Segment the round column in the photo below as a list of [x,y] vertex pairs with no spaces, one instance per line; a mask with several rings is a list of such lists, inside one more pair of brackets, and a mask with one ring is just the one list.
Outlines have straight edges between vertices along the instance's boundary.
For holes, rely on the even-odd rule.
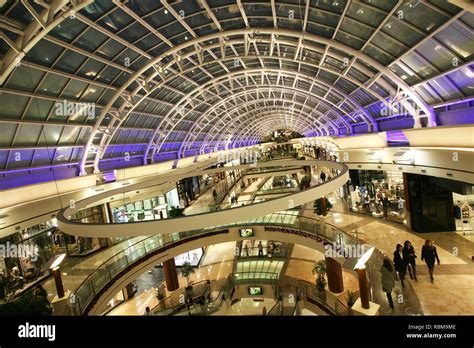
[[356,269],[358,275],[359,285],[360,296],[361,304],[362,308],[367,309],[371,308],[370,307],[369,300],[369,289],[365,266],[364,268],[360,268]]
[[174,291],[178,289],[179,288],[179,284],[176,266],[175,263],[174,258],[168,260],[163,263],[163,270],[166,284],[168,292],[169,291]]
[[339,293],[343,292],[344,288],[343,284],[342,267],[340,263],[336,260],[330,257],[326,257],[326,267],[327,273],[326,273],[328,281],[328,287],[331,292],[335,293]]

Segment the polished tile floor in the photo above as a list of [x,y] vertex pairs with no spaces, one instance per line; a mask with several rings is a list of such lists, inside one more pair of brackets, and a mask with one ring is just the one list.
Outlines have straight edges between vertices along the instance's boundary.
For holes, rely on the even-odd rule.
[[[388,308],[387,300],[381,291],[374,293],[374,300],[382,305],[381,314],[474,315],[474,267],[472,259],[474,252],[474,235],[465,235],[461,232],[429,233],[420,234],[408,231],[403,225],[398,225],[358,214],[345,212],[340,199],[335,195],[330,195],[335,205],[325,220],[355,237],[356,233],[361,243],[367,243],[376,247],[381,251],[380,255],[374,257],[374,262],[381,262],[384,254],[391,258],[396,244],[408,240],[412,242],[418,255],[418,263],[417,267],[418,281],[408,279],[405,289],[397,283],[393,295],[395,299],[400,296],[405,300],[396,306],[396,310],[392,313]],[[66,289],[74,289],[104,261],[125,247],[145,237],[136,237],[94,254],[84,259],[72,259],[62,266],[63,281]],[[191,278],[195,282],[206,279],[221,279],[233,271],[234,242],[216,245],[209,246],[203,260],[202,265]],[[315,251],[301,246],[295,246],[286,271],[287,276],[304,279],[314,283],[314,277],[311,272],[315,260],[323,257]],[[156,299],[152,293],[144,292],[136,296],[136,301],[127,301],[109,314],[143,315],[145,306],[155,306]],[[431,239],[435,241],[442,264],[435,267],[435,282],[430,283],[426,265],[420,261],[421,248],[425,239]],[[346,289],[357,289],[357,282],[352,272],[344,271],[344,282]],[[55,292],[54,280],[50,277],[43,284],[51,300],[54,296]],[[310,202],[306,207],[304,215],[317,219]],[[180,276],[180,284],[185,287],[185,279]],[[374,274],[380,266],[374,264]],[[374,281],[379,282],[377,273]]]
[[275,300],[266,298],[261,301],[254,301],[254,299],[248,298],[243,298],[238,302],[232,305],[225,304],[219,311],[214,314],[217,315],[229,316],[246,315],[246,316],[253,315],[258,316],[263,314],[264,308],[266,312],[270,311],[275,304],[277,304]]
[[[401,294],[408,297],[411,288],[421,306],[422,313],[426,315],[474,315],[474,263],[472,259],[474,255],[474,244],[473,235],[465,235],[461,232],[421,233],[410,232],[404,226],[386,222],[382,220],[351,213],[345,213],[338,197],[333,196],[336,200],[333,210],[329,214],[326,220],[354,236],[356,231],[361,242],[375,246],[391,259],[397,243],[402,243],[406,240],[410,240],[415,248],[418,257],[417,264],[418,282],[408,279],[405,290],[398,283],[394,291],[395,296]],[[431,283],[428,276],[428,270],[426,264],[421,261],[421,249],[426,239],[434,240],[441,262],[440,266],[436,265],[434,273],[435,281]],[[311,206],[307,205],[305,214],[317,218],[312,212]],[[405,308],[405,314],[414,314],[411,308]],[[382,295],[378,298],[386,305],[387,300]]]
[[[61,270],[64,289],[73,291],[93,272],[101,265],[103,264],[104,260],[107,260],[127,247],[148,237],[135,237],[123,241],[111,247],[98,251],[92,255],[84,258],[76,257],[69,257],[61,266]],[[56,294],[56,291],[54,279],[50,277],[43,282],[42,285],[48,293],[48,299],[51,301]]]

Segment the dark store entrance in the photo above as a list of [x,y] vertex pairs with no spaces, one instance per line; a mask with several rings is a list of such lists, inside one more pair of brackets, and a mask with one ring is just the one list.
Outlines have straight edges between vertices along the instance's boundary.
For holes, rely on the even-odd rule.
[[437,232],[456,231],[454,212],[453,191],[461,194],[465,193],[466,184],[462,182],[416,174],[407,174],[408,187],[409,207],[411,215],[411,228],[417,232]]

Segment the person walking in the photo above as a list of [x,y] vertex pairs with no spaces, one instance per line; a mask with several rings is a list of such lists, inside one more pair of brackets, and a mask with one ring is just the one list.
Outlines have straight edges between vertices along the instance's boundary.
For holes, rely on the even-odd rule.
[[259,241],[258,248],[258,257],[263,257],[263,246],[261,241]]
[[404,246],[402,251],[403,255],[403,260],[409,272],[410,276],[410,278],[415,280],[416,281],[417,281],[416,272],[416,260],[414,260],[418,257],[415,255],[415,251],[410,241],[408,241],[408,240],[404,242]]
[[383,197],[382,198],[383,213],[384,219],[387,219],[388,217],[388,210],[390,202],[385,194],[382,194]]
[[212,193],[215,205],[216,203],[217,205],[217,192],[214,188],[212,192]]
[[433,275],[435,263],[435,259],[437,261],[438,265],[440,264],[440,260],[438,256],[436,247],[434,246],[432,241],[428,239],[425,242],[424,246],[422,248],[421,258],[422,262],[424,260],[428,267],[431,282],[433,283],[434,279]]
[[368,214],[371,212],[370,205],[370,197],[368,193],[366,191],[364,198],[364,205],[363,205],[365,213]]
[[321,171],[320,176],[321,182],[325,182],[326,180],[326,175],[324,171]]
[[392,297],[392,291],[395,285],[395,280],[397,280],[397,275],[392,264],[390,260],[386,258],[384,258],[382,266],[380,270],[382,274],[381,280],[382,282],[382,288],[386,295],[391,309],[394,310],[394,305]]
[[402,244],[398,243],[396,246],[396,250],[394,251],[394,255],[393,262],[394,260],[395,269],[398,273],[401,283],[402,287],[404,287],[404,281],[407,267],[403,259],[403,248]]

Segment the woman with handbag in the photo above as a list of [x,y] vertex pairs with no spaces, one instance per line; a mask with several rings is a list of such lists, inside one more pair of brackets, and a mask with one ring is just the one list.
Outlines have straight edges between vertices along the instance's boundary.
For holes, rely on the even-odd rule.
[[382,268],[381,266],[382,279],[381,277],[383,291],[385,292],[391,309],[394,310],[394,305],[392,297],[392,291],[395,285],[395,281],[399,279],[390,260],[384,257]]
[[406,269],[407,267],[404,260],[403,259],[403,248],[402,244],[398,243],[396,246],[396,250],[394,252],[394,257],[393,261],[395,266],[395,270],[397,271],[402,285],[403,288],[404,286],[404,278],[406,273]]
[[416,261],[414,260],[418,257],[415,254],[415,250],[410,241],[409,242],[408,240],[404,242],[403,253],[403,259],[406,265],[410,275],[410,278],[415,280],[416,281],[417,281],[416,272]]

